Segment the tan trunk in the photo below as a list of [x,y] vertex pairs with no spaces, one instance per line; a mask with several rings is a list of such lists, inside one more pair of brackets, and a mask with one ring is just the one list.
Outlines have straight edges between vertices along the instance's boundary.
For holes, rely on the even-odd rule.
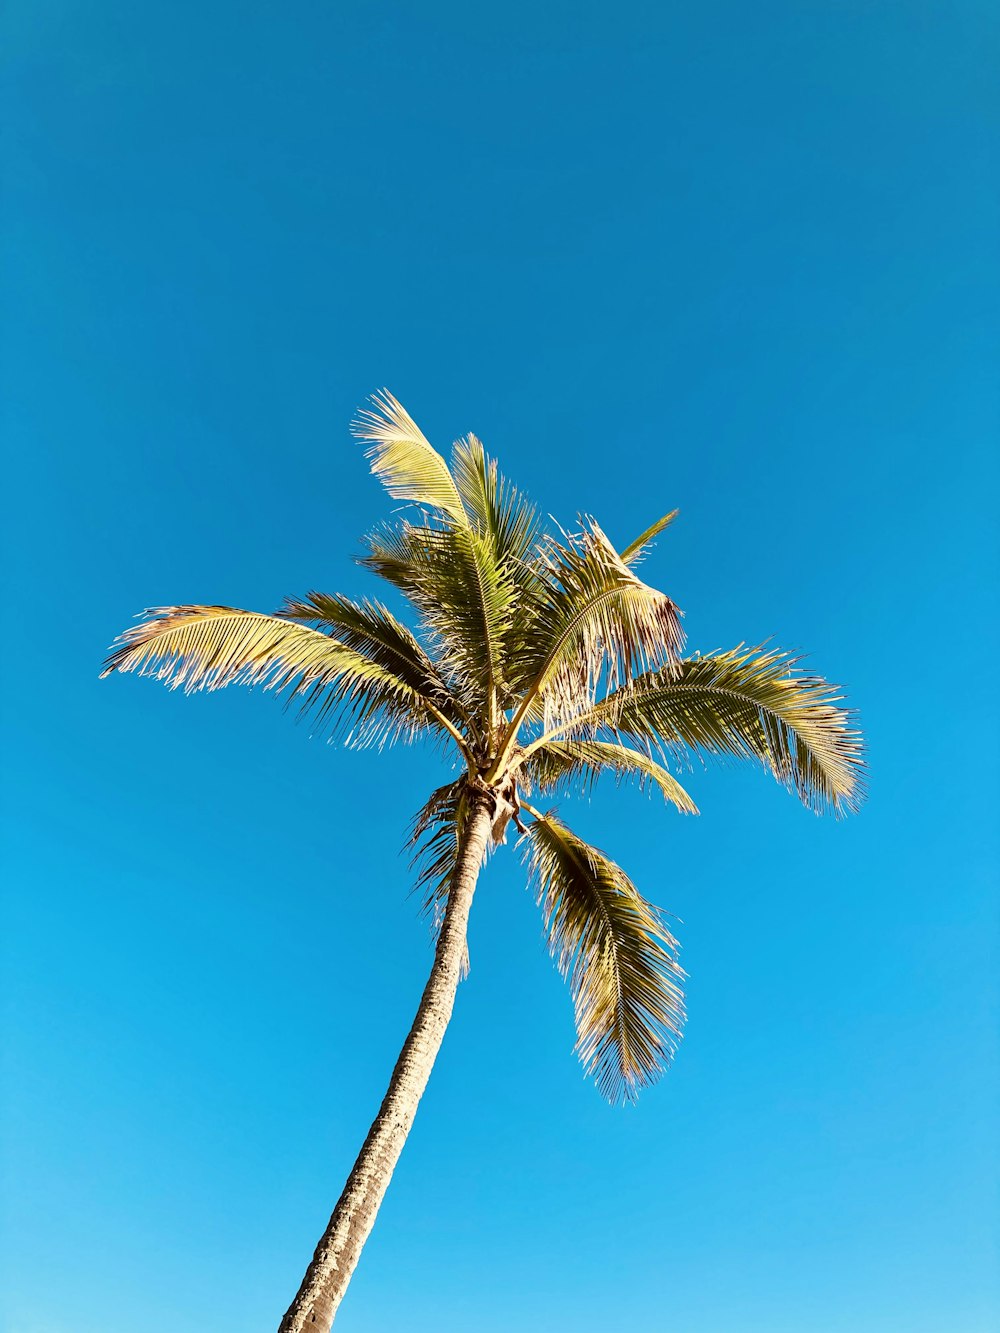
[[477,878],[487,850],[496,803],[494,797],[483,789],[471,788],[471,807],[465,825],[465,837],[452,882],[431,971],[413,1024],[396,1063],[387,1092],[295,1298],[281,1322],[278,1333],[328,1333],[373,1224],[409,1132],[451,1015],[465,955],[467,923]]

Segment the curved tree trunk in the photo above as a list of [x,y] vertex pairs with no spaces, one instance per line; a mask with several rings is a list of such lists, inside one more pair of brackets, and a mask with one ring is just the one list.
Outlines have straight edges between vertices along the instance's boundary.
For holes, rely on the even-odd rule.
[[452,881],[432,967],[413,1025],[399,1055],[386,1094],[296,1296],[280,1324],[278,1333],[328,1333],[371,1229],[411,1127],[450,1018],[465,956],[467,923],[478,874],[487,851],[496,803],[495,797],[484,789],[470,787],[470,808],[465,825],[465,836]]

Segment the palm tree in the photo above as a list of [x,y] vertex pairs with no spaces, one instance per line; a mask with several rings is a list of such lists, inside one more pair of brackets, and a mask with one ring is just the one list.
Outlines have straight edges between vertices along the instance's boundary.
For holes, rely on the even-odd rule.
[[619,552],[591,518],[572,533],[544,534],[532,509],[471,434],[454,444],[450,467],[396,400],[384,390],[355,421],[355,435],[368,442],[372,469],[393,497],[414,506],[411,516],[368,535],[360,563],[402,592],[418,615],[419,637],[382,603],[314,592],[270,615],[217,606],[158,607],[115,641],[103,673],[136,671],[190,692],[238,683],[266,688],[296,703],[315,731],[343,735],[355,746],[422,737],[444,743],[460,775],[433,792],[414,820],[411,841],[422,899],[438,933],[433,966],[383,1102],[279,1333],[329,1330],[390,1181],[439,1050],[467,962],[467,922],[480,868],[512,823],[544,920],[549,949],[574,998],[580,1061],[609,1101],[630,1100],[664,1071],[679,1038],[684,1016],[676,940],[617,863],[527,798],[592,783],[602,772],[652,785],[682,813],[697,809],[671,770],[695,753],[756,760],[815,812],[853,810],[862,797],[862,739],[835,689],[778,652],[742,649],[685,658],[678,607],[635,575],[636,562],[676,514],[667,514]]

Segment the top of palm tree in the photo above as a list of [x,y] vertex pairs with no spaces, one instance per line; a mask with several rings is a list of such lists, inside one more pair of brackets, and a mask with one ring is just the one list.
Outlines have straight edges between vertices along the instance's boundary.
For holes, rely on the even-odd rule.
[[367,535],[361,564],[399,589],[416,613],[416,633],[381,603],[310,591],[269,616],[216,605],[154,608],[115,641],[102,674],[135,671],[189,692],[240,683],[272,690],[295,702],[314,730],[364,745],[423,736],[443,741],[460,759],[461,776],[434,793],[415,819],[413,835],[425,905],[433,915],[442,911],[471,788],[486,788],[498,798],[493,841],[501,842],[512,819],[543,911],[550,949],[574,996],[580,1056],[608,1099],[631,1098],[663,1070],[684,1022],[676,944],[659,915],[616,864],[528,799],[588,784],[604,771],[654,786],[683,813],[697,810],[672,771],[696,753],[755,760],[817,813],[854,811],[863,799],[863,745],[854,719],[836,689],[782,652],[744,648],[685,658],[680,612],[669,597],[644,583],[634,571],[640,556],[677,513],[667,514],[619,552],[589,516],[568,533],[544,530],[533,507],[500,473],[474,434],[458,440],[447,463],[393,396],[383,389],[353,423],[377,475],[391,496],[410,504],[410,514]]

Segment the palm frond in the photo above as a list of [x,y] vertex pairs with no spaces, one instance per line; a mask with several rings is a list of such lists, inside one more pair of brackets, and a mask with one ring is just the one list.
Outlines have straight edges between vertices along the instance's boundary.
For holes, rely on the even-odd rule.
[[419,870],[413,890],[421,897],[421,912],[431,917],[435,931],[441,926],[451,878],[457,862],[466,804],[466,779],[464,775],[458,779],[435,789],[413,819],[406,847],[413,852],[409,868]]
[[813,811],[843,813],[858,809],[864,798],[864,748],[855,713],[841,706],[839,687],[796,669],[797,659],[781,652],[739,648],[684,660],[675,671],[651,673],[614,692],[576,723],[582,728],[605,727],[641,743],[659,745],[672,752],[698,751],[712,755],[758,760]]
[[298,700],[301,716],[310,716],[315,731],[326,731],[335,720],[348,730],[351,744],[381,743],[390,737],[410,738],[428,730],[447,729],[461,743],[462,738],[437,711],[432,701],[392,671],[325,633],[281,618],[223,606],[192,605],[154,608],[116,640],[101,672],[104,677],[115,671],[153,677],[188,693],[240,684],[285,694],[286,701]]
[[466,722],[436,665],[413,633],[381,603],[366,600],[360,604],[342,596],[310,591],[304,599],[288,598],[277,614],[282,618],[311,624],[332,634],[337,640],[387,669],[431,701],[458,726]]
[[591,784],[602,774],[610,772],[620,781],[625,778],[636,776],[642,789],[652,783],[670,803],[683,813],[696,815],[698,811],[692,799],[675,777],[661,764],[646,752],[630,748],[616,741],[583,739],[549,741],[530,753],[523,770],[529,783],[545,793],[575,781]]
[[596,523],[590,520],[580,533],[561,543],[552,541],[547,558],[548,579],[542,601],[536,610],[533,643],[526,646],[517,681],[524,689],[523,699],[512,722],[512,734],[523,721],[542,714],[546,732],[558,721],[569,720],[592,704],[600,682],[610,687],[642,670],[659,667],[671,670],[684,643],[679,611],[670,598],[645,584],[630,570]]
[[517,488],[505,479],[479,439],[471,433],[453,446],[451,468],[474,532],[485,544],[485,551],[476,552],[478,565],[486,567],[486,580],[498,604],[493,616],[497,653],[492,674],[497,687],[500,707],[512,707],[518,699],[510,678],[516,675],[526,646],[532,642],[537,608],[545,585],[545,571],[539,544],[540,532],[536,510]]
[[482,442],[471,433],[453,445],[451,471],[470,522],[480,534],[488,539],[496,562],[501,566],[529,560],[534,552],[538,528],[536,510],[519,491],[500,474],[496,460],[489,457]]
[[550,952],[571,989],[576,1015],[577,1049],[586,1073],[593,1076],[608,1101],[634,1100],[639,1090],[659,1078],[677,1046],[683,1025],[682,971],[676,960],[677,943],[663,925],[657,910],[640,895],[624,871],[601,852],[572,833],[557,817],[532,810],[534,818],[522,840],[536,895],[543,912]]
[[370,407],[360,410],[352,426],[355,437],[371,444],[367,453],[372,470],[393,497],[435,510],[462,526],[466,521],[465,512],[454,481],[442,456],[435,450],[403,407],[386,388],[370,397]]
[[364,554],[357,558],[357,563],[384,579],[398,589],[411,603],[418,604],[420,592],[426,581],[425,565],[427,548],[440,530],[403,520],[396,523],[383,523],[362,538]]
[[[467,811],[467,781],[464,777],[436,789],[414,818],[406,846],[412,853],[410,868],[418,871],[413,890],[420,898],[421,913],[430,919],[433,936],[437,936],[443,920],[452,878],[457,865]],[[463,963],[463,976],[469,969],[467,945]]]
[[622,560],[627,564],[632,565],[638,561],[652,542],[678,515],[680,511],[676,508],[658,520],[625,547],[621,553]]
[[504,641],[518,593],[509,568],[497,562],[488,536],[472,528],[440,528],[402,524],[377,530],[366,538],[367,554],[359,563],[397,586],[412,603],[432,636],[435,656],[454,696],[461,699],[466,711],[490,712],[490,700],[504,697],[508,693],[504,677]]
[[454,445],[451,468],[470,519],[476,531],[487,537],[494,560],[501,572],[508,600],[500,633],[502,668],[499,676],[501,707],[515,707],[520,690],[526,682],[522,666],[534,642],[539,612],[552,595],[552,581],[544,553],[537,512],[527,499],[499,473],[496,461],[488,456],[482,443],[472,433]]

